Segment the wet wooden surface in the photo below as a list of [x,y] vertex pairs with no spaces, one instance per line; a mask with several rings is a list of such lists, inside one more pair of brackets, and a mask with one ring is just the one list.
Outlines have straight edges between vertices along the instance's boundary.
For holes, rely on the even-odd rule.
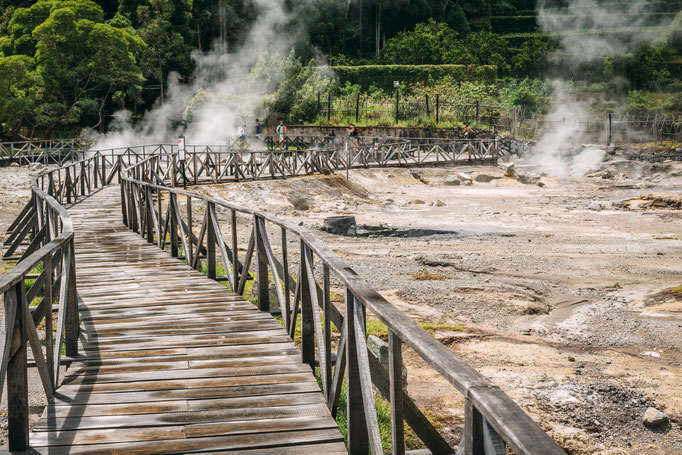
[[119,187],[109,187],[82,201],[69,210],[74,220],[78,288],[82,331],[80,351],[88,360],[72,364],[30,436],[31,447],[41,453],[122,453],[131,454],[208,452],[212,453],[235,452],[253,454],[307,453],[346,453],[342,437],[329,412],[309,366],[302,364],[300,351],[270,314],[258,311],[255,306],[129,231],[120,221]]

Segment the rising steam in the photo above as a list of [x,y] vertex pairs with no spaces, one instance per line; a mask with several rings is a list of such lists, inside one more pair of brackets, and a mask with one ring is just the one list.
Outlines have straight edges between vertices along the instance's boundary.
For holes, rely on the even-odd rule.
[[123,147],[133,144],[174,143],[179,134],[185,133],[188,143],[223,144],[231,137],[235,137],[238,124],[244,122],[250,127],[255,117],[264,116],[260,102],[264,88],[249,84],[249,73],[254,64],[267,53],[287,56],[295,38],[283,31],[289,18],[283,6],[284,0],[254,0],[258,15],[242,46],[227,53],[225,43],[214,43],[213,50],[206,53],[195,51],[192,56],[196,68],[189,85],[180,84],[178,74],[171,74],[168,78],[167,100],[158,100],[154,107],[146,113],[143,119],[133,125],[129,111],[117,112],[107,134],[100,134],[92,131],[85,133],[95,144],[93,150]]
[[[573,0],[563,7],[554,7],[546,0],[538,2],[538,23],[546,31],[559,38],[560,48],[550,57],[550,61],[565,68],[565,64],[576,65],[590,63],[608,56],[622,54],[634,50],[637,45],[652,39],[642,32],[636,27],[662,25],[653,23],[642,14],[652,9],[650,0],[640,0],[602,4],[595,0]],[[545,132],[538,142],[530,159],[543,171],[550,175],[579,177],[595,167],[605,156],[605,152],[597,147],[577,148],[586,140],[587,134],[579,119],[589,116],[589,103],[578,102],[572,94],[567,81],[559,79],[553,81],[554,93],[554,103],[545,123]],[[618,30],[617,38],[598,33],[605,29]]]

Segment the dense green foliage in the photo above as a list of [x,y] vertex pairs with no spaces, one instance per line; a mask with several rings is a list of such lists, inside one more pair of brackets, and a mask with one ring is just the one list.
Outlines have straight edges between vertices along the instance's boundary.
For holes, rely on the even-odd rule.
[[450,81],[478,81],[490,83],[494,82],[496,78],[496,67],[488,65],[438,65],[428,64],[426,65],[374,65],[352,66],[337,66],[331,67],[342,86],[347,83],[361,86],[364,90],[373,87],[387,91],[392,90],[394,81],[399,81],[401,85],[432,84],[448,76]]
[[[650,0],[645,11],[635,17],[625,10],[600,19],[633,22],[633,27],[581,27],[586,17],[599,21],[590,8],[571,8],[568,30],[548,35],[538,27],[537,0],[271,0],[283,4],[285,22],[282,32],[292,39],[294,54],[284,58],[266,54],[253,70],[251,78],[268,89],[262,101],[264,111],[299,119],[311,119],[319,92],[340,95],[361,90],[368,96],[385,96],[397,79],[408,92],[453,93],[471,81],[482,87],[496,85],[500,103],[514,103],[533,111],[540,110],[547,95],[544,83],[532,82],[549,76],[598,83],[609,93],[626,98],[630,90],[674,92],[682,79],[682,64],[679,55],[682,43],[682,0]],[[248,32],[270,3],[260,0],[0,0],[0,134],[8,138],[73,134],[84,126],[105,128],[116,110],[127,109],[137,118],[167,96],[170,79],[186,83],[192,79],[196,61],[192,52],[205,52],[215,47],[232,51],[244,43]],[[600,37],[617,43],[628,39],[644,43],[633,51],[581,64],[565,64],[560,44],[565,37],[582,38]],[[565,0],[542,0],[547,11],[560,11],[572,2]],[[185,120],[207,95],[198,88]],[[336,78],[318,67],[323,59],[336,69]],[[619,0],[597,0],[618,11]],[[518,78],[517,82],[502,82],[498,79]]]

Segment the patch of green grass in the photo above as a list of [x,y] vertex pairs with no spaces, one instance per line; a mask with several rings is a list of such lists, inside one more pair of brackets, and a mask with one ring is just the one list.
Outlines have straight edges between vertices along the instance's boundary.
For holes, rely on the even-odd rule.
[[[391,411],[390,402],[382,397],[378,393],[374,393],[375,407],[381,440],[384,453],[390,453],[392,449],[391,432]],[[347,422],[348,418],[347,411],[348,407],[346,381],[344,380],[341,391],[335,420],[344,439],[347,445],[347,437],[348,433]],[[416,450],[425,448],[423,443],[409,426],[405,425],[405,445],[408,450]],[[442,427],[442,421],[448,420],[449,416],[438,415],[426,409],[421,410],[434,427],[439,431]],[[315,375],[318,382],[318,386],[322,389],[321,377],[319,368],[315,368]]]

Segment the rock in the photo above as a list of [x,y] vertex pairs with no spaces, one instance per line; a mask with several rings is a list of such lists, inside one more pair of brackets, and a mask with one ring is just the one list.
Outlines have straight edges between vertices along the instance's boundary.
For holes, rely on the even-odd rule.
[[442,183],[446,186],[458,186],[462,183],[459,177],[455,175],[447,175]]
[[11,162],[10,165],[10,167],[19,167],[19,164],[15,162]]
[[500,177],[493,176],[488,174],[478,174],[474,179],[474,181],[481,183],[487,183],[493,180],[500,179]]
[[460,180],[461,182],[469,185],[473,183],[473,181],[472,177],[464,173],[460,172],[459,171],[456,175]]
[[670,420],[668,416],[660,411],[650,406],[646,411],[643,418],[643,424],[647,427],[651,429],[659,429],[664,428],[668,425]]
[[613,173],[610,170],[606,169],[608,170],[604,170],[601,174],[601,178],[604,179],[613,179],[614,177]]
[[355,236],[357,227],[355,217],[353,216],[333,216],[324,219],[322,230],[333,234],[340,235]]
[[575,357],[571,356],[568,356],[568,361],[570,362],[574,362],[576,361]]
[[438,199],[435,203],[435,206],[440,207],[446,206],[446,205],[443,201],[439,200]]
[[47,169],[47,166],[46,166],[41,163],[36,162],[34,163],[29,164],[28,168],[29,170],[34,172],[36,171],[41,172],[46,169]]
[[[372,352],[379,360],[382,366],[388,371],[389,369],[389,348],[388,343],[379,338],[374,335],[369,335],[367,341],[368,350]],[[407,371],[404,364],[402,366],[402,380],[403,389],[407,390]]]
[[507,165],[505,169],[505,177],[513,178],[517,178],[516,177],[515,165],[513,163],[508,165]]
[[421,205],[425,204],[425,201],[418,199],[411,201],[412,204]]

